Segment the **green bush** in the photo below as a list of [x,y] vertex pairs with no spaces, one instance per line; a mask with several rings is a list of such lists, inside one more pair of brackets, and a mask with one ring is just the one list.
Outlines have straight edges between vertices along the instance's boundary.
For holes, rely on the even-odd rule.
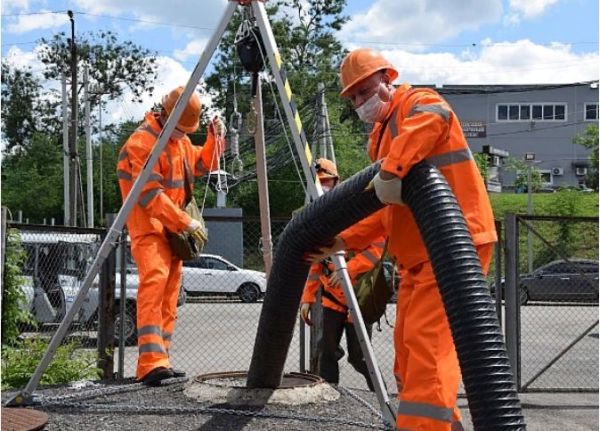
[[11,345],[15,343],[20,333],[19,329],[23,324],[35,325],[32,315],[28,310],[22,307],[26,300],[25,295],[20,287],[24,282],[21,269],[26,256],[26,252],[21,245],[20,235],[16,229],[9,229],[6,244],[6,254],[4,272],[2,306],[2,315],[1,320],[2,328],[1,339],[2,345]]
[[[69,342],[59,346],[51,362],[42,376],[40,383],[44,385],[51,385],[64,384],[83,379],[96,379],[100,377],[100,371],[96,366],[97,355],[95,351],[81,349],[79,344],[75,342]],[[3,346],[1,358],[2,381],[1,386],[2,390],[13,388],[19,388],[25,386],[39,364],[48,346],[48,341],[41,338],[37,337],[24,340],[14,346]]]

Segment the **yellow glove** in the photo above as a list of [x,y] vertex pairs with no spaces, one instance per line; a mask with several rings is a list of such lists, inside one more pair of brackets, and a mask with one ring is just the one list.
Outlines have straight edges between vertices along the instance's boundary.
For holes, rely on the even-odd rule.
[[203,246],[207,242],[208,238],[207,230],[203,223],[199,222],[198,220],[192,219],[190,223],[185,230],[192,236],[192,238]]

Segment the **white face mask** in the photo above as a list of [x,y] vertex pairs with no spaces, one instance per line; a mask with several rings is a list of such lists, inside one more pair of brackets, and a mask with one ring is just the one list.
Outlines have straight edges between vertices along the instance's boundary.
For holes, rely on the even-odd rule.
[[355,111],[361,120],[366,123],[373,123],[382,121],[385,117],[389,110],[390,105],[390,101],[385,102],[381,99],[379,95],[379,91],[377,91],[359,107],[355,109]]
[[324,193],[326,193],[330,191],[331,190],[331,186],[321,185],[323,192]]

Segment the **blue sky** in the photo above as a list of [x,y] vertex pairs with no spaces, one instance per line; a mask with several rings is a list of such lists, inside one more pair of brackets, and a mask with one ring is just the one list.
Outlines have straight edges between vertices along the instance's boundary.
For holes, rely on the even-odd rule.
[[[495,84],[573,82],[598,79],[598,0],[348,0],[345,12],[351,19],[338,35],[346,47],[368,46],[382,51],[400,70],[400,81],[433,84]],[[35,71],[42,69],[34,54],[35,41],[61,31],[71,32],[66,13],[39,13],[72,9],[75,13],[76,31],[83,32],[109,29],[117,32],[122,40],[130,40],[159,52],[159,91],[185,82],[227,4],[227,0],[171,0],[167,2],[142,0],[2,0],[1,56],[16,66],[29,66]],[[129,105],[126,97],[112,115],[138,115],[145,107]]]

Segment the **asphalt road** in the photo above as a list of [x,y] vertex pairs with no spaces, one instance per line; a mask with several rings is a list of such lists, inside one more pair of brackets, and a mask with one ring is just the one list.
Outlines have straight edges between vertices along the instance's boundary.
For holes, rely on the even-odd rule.
[[[598,307],[572,306],[540,306],[530,305],[522,308],[521,322],[522,352],[521,384],[527,383],[552,362],[551,366],[530,384],[531,389],[550,388],[598,388],[598,326],[585,333],[598,319]],[[249,304],[229,301],[225,302],[203,302],[187,303],[178,309],[178,320],[171,351],[173,365],[184,370],[191,376],[212,372],[247,370],[250,362],[261,307],[261,303]],[[395,392],[393,373],[393,329],[382,321],[381,332],[374,330],[373,345],[377,360],[390,392]],[[340,384],[354,388],[367,389],[362,376],[354,371],[344,358],[341,362]],[[285,366],[286,371],[299,371],[299,332],[296,328]],[[127,347],[125,357],[125,376],[134,376],[137,353],[136,347]],[[390,324],[394,322],[395,306],[389,304],[387,314]],[[570,349],[564,350],[579,337],[582,338]],[[341,346],[345,348],[344,338]]]

